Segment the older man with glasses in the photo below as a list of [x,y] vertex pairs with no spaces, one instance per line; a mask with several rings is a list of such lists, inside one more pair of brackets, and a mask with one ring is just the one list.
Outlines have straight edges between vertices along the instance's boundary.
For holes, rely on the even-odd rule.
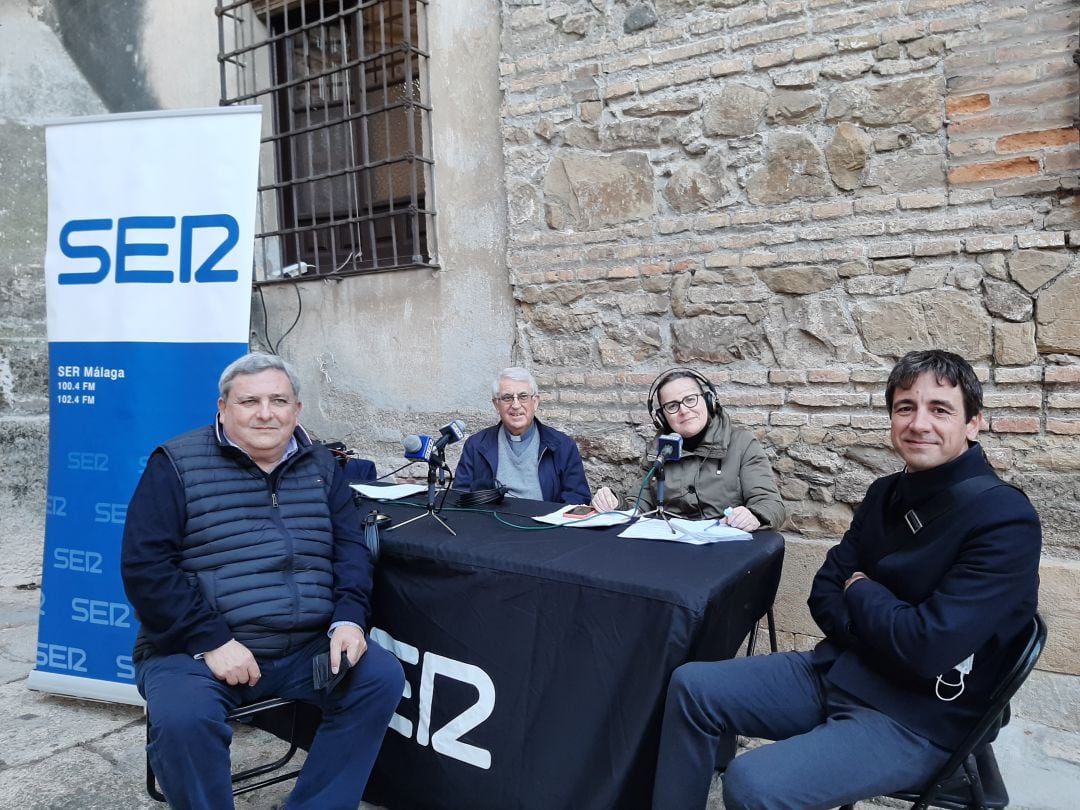
[[512,497],[576,504],[589,504],[591,495],[578,448],[571,437],[540,422],[535,416],[540,397],[535,380],[529,371],[523,368],[506,368],[493,383],[492,401],[500,418],[499,423],[470,436],[464,445],[454,484],[457,489],[477,489],[494,487],[496,481],[507,487]]

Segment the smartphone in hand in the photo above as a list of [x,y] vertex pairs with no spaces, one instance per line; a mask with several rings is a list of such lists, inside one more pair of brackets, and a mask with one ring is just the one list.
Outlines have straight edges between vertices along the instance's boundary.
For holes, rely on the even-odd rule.
[[327,651],[317,654],[313,659],[313,686],[315,690],[322,690],[329,694],[341,681],[350,668],[350,663],[346,654],[342,651],[337,675],[331,672],[329,658],[331,654]]

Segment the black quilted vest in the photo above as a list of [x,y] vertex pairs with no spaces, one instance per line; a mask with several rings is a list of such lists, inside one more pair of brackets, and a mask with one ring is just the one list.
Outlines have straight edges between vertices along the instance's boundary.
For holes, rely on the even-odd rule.
[[180,436],[161,446],[178,473],[185,491],[186,518],[180,563],[211,606],[225,618],[236,640],[246,645],[257,658],[275,659],[296,650],[316,635],[327,632],[333,611],[333,538],[328,498],[335,462],[322,445],[313,445],[300,428],[296,434],[301,448],[269,477],[239,449],[220,443],[213,425]]

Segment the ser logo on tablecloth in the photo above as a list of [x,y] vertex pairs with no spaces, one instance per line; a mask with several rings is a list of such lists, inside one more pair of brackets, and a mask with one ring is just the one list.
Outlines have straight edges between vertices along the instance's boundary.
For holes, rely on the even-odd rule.
[[[419,707],[414,739],[421,746],[431,745],[433,751],[485,770],[491,768],[491,754],[489,750],[462,741],[461,737],[481,724],[492,714],[495,704],[495,688],[491,677],[477,666],[430,652],[424,652],[422,661],[418,701]],[[449,678],[473,686],[477,692],[476,702],[438,729],[431,730],[430,723],[435,692],[435,676]],[[404,664],[414,665],[421,663],[420,652],[416,647],[394,639],[386,631],[373,627],[370,634],[375,642],[392,653]],[[413,722],[395,713],[391,719],[389,727],[408,739],[413,737]],[[411,684],[406,680],[403,697],[406,701],[412,698]]]

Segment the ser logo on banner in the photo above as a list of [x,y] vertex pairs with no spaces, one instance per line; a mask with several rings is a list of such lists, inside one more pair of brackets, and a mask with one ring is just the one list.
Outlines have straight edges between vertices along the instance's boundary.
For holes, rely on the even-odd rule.
[[88,671],[86,666],[87,656],[84,649],[71,646],[42,642],[37,643],[36,666],[41,667],[48,667],[58,670],[80,673],[84,673]]
[[[53,669],[77,673],[87,673],[87,654],[85,650],[77,647],[38,642],[36,654],[36,666],[43,667],[47,666]],[[115,659],[115,678],[119,680],[134,681],[135,674],[132,656],[128,655],[117,655]]]
[[71,621],[107,626],[126,628],[131,628],[132,611],[128,604],[80,597],[76,597],[71,600],[72,616]]
[[53,567],[63,570],[68,570],[81,573],[102,574],[103,570],[102,566],[104,559],[103,555],[98,552],[75,548],[58,548],[53,549]]
[[[425,651],[421,668],[419,695],[419,709],[415,735],[416,742],[423,747],[429,744],[436,752],[484,770],[491,768],[491,751],[462,741],[461,737],[479,726],[492,714],[495,704],[495,688],[491,677],[477,666]],[[475,703],[437,729],[430,729],[436,675],[472,685],[478,693]],[[415,665],[420,662],[419,650],[415,647],[395,639],[382,629],[372,627],[370,636],[379,645],[392,653],[405,664]],[[391,719],[390,727],[408,739],[413,737],[413,723],[395,712]],[[412,698],[411,684],[406,681],[402,697],[407,700]]]
[[247,351],[262,109],[256,106],[94,116],[51,122],[45,131],[48,205],[45,269],[50,378],[49,461],[41,615],[35,668],[26,681],[31,689],[140,704],[130,655],[139,623],[123,589],[120,559],[127,504],[152,450],[163,441],[206,422],[220,369]]
[[[239,280],[238,270],[215,267],[237,245],[239,233],[238,220],[227,214],[183,216],[180,220],[179,265],[176,273],[169,269],[129,269],[128,260],[133,257],[168,257],[171,245],[162,241],[136,241],[128,234],[132,231],[171,231],[176,229],[176,216],[144,216],[120,218],[116,222],[115,249],[112,255],[105,243],[104,234],[113,231],[113,219],[76,219],[64,224],[60,231],[59,247],[62,254],[69,259],[96,261],[96,269],[58,273],[58,285],[97,284],[105,281],[115,265],[115,283],[171,284],[175,280],[181,283],[230,283]],[[224,231],[224,235],[197,268],[192,269],[195,238],[198,231]],[[73,235],[82,242],[84,236],[100,234],[96,240],[88,239],[89,244],[72,244]],[[218,238],[207,233],[202,238]]]

